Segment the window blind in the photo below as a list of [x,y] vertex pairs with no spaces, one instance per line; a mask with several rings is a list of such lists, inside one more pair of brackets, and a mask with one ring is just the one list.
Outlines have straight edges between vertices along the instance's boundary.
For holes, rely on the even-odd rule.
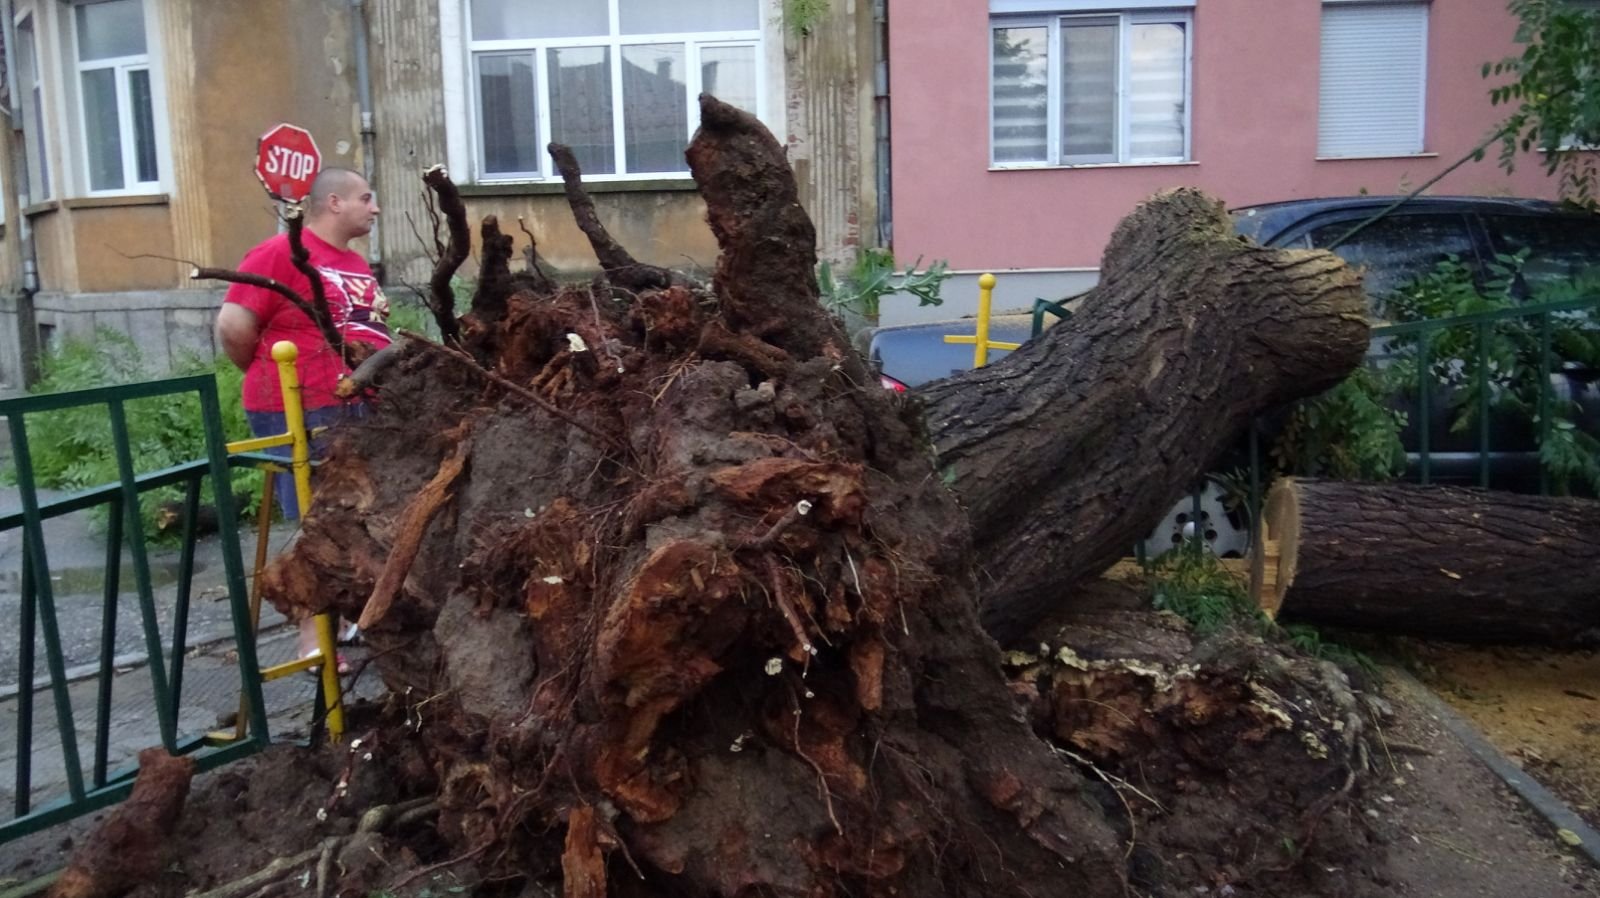
[[1324,5],[1322,17],[1318,156],[1327,157],[1401,155],[1422,153],[1427,30],[1427,6],[1423,3]]

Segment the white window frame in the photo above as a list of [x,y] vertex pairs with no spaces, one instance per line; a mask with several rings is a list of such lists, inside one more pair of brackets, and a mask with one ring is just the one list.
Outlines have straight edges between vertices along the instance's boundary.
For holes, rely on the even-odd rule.
[[[989,166],[996,170],[1188,164],[1192,162],[1193,73],[1194,19],[1189,9],[1144,10],[1139,8],[1091,9],[1077,3],[1067,9],[1044,14],[1020,15],[991,15],[988,28],[988,126]],[[1107,20],[1118,19],[1118,62],[1116,159],[1100,161],[1066,161],[1061,154],[1061,107],[1063,83],[1061,41],[1062,22],[1074,19]],[[1182,157],[1153,157],[1133,159],[1128,156],[1131,121],[1126,106],[1131,57],[1131,26],[1141,24],[1181,24],[1184,28],[1184,144]],[[1046,28],[1047,64],[1047,149],[1045,161],[997,162],[994,156],[994,32],[1000,28]]]
[[[53,142],[49,140],[49,124],[52,114],[48,104],[46,84],[44,76],[45,58],[43,54],[42,25],[40,16],[32,5],[18,5],[13,15],[13,33],[20,35],[26,22],[30,33],[32,64],[32,82],[18,85],[19,92],[26,91],[29,95],[23,109],[16,110],[18,116],[24,115],[24,108],[33,115],[22,120],[25,149],[30,166],[27,176],[27,202],[31,206],[54,198],[58,179],[53,178],[48,152]],[[42,190],[33,170],[35,166],[48,189]],[[14,49],[15,56],[20,62],[21,46]]]
[[[676,44],[685,46],[686,120],[685,142],[692,138],[700,123],[698,103],[702,77],[701,54],[706,49],[738,47],[751,49],[755,57],[757,117],[770,126],[768,33],[766,25],[747,31],[691,32],[620,34],[620,0],[608,0],[610,34],[601,36],[515,40],[474,40],[471,34],[470,0],[459,0],[458,17],[454,23],[441,22],[441,36],[447,41],[453,24],[461,36],[468,112],[465,143],[475,184],[528,183],[560,179],[544,147],[552,140],[548,50],[568,48],[605,48],[610,58],[615,174],[584,174],[585,181],[680,180],[688,175],[687,166],[675,172],[627,172],[622,74],[622,51],[629,46]],[[530,53],[534,55],[534,83],[539,133],[535,137],[539,170],[534,172],[488,172],[483,147],[481,82],[478,76],[478,59],[483,55]],[[767,19],[767,3],[756,0],[762,23]]]
[[[156,13],[150,0],[139,0],[144,25],[146,53],[86,61],[80,59],[76,7],[89,4],[93,0],[80,0],[63,6],[65,42],[71,79],[70,89],[76,101],[74,149],[80,157],[77,173],[81,180],[79,195],[89,197],[135,196],[161,193],[170,168],[166,137],[168,127],[165,111],[164,92],[157,63],[159,56],[156,29],[152,27],[151,16]],[[89,130],[82,86],[85,72],[113,69],[118,109],[119,138],[123,171],[123,187],[97,190],[93,188],[88,144]],[[137,71],[147,71],[151,98],[155,161],[157,174],[156,180],[139,181],[131,92],[131,74]]]

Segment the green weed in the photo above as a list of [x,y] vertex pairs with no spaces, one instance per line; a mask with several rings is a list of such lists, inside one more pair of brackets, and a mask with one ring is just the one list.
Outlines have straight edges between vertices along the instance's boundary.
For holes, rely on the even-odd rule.
[[[75,491],[115,482],[121,477],[106,405],[95,405],[27,415],[26,423],[35,484],[46,488]],[[143,474],[205,457],[205,434],[198,396],[191,393],[130,400],[125,404],[130,449],[135,474]],[[29,392],[47,394],[159,379],[133,340],[120,332],[102,329],[92,341],[68,340],[42,360],[42,378]],[[192,356],[177,361],[172,376],[212,373],[216,377],[224,434],[229,441],[251,436],[241,399],[242,373],[224,359],[218,366]],[[156,511],[162,502],[182,499],[181,487],[165,487],[145,493],[142,508],[147,536],[155,534]],[[233,472],[234,492],[250,496],[244,513],[253,515],[258,509],[262,474],[251,469]],[[0,471],[5,482],[15,484],[17,473],[13,462]],[[212,501],[208,484],[201,501]],[[103,522],[105,505],[100,507],[97,518]]]

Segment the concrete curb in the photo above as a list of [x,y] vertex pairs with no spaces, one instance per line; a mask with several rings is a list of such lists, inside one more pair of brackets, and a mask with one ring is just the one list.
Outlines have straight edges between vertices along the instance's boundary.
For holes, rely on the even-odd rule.
[[[224,631],[217,631],[198,637],[189,643],[188,652],[192,653],[234,641],[235,635],[231,627]],[[101,670],[99,662],[66,668],[65,675],[67,685],[96,677]],[[148,652],[137,652],[112,657],[113,670],[144,666],[149,662]],[[282,636],[287,623],[281,623],[258,632],[258,643],[276,640]],[[0,688],[0,702],[13,700],[21,693],[20,684],[10,684]],[[47,675],[35,679],[33,686],[35,692],[50,688],[51,678]]]
[[1576,849],[1588,858],[1596,867],[1600,867],[1600,833],[1590,826],[1560,799],[1531,777],[1485,738],[1481,732],[1423,683],[1407,671],[1390,667],[1388,674],[1411,685],[1427,711],[1436,716],[1441,724],[1464,744],[1470,752],[1501,779],[1555,829],[1571,831],[1581,840]]

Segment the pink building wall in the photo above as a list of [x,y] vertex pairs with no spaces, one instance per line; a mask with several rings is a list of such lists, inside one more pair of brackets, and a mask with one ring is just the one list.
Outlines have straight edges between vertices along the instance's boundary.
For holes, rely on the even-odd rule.
[[[1497,124],[1505,110],[1490,106],[1481,66],[1514,52],[1514,21],[1500,0],[1435,0],[1429,19],[1424,157],[1317,161],[1321,3],[1316,0],[1199,0],[1194,11],[1191,164],[989,171],[988,98],[989,13],[987,0],[891,0],[890,19],[894,249],[899,258],[945,259],[957,270],[1094,268],[1113,227],[1139,200],[1164,187],[1187,185],[1205,189],[1232,207],[1294,198],[1410,191],[1465,154]],[[1537,155],[1524,158],[1512,176],[1497,168],[1497,146],[1479,163],[1468,163],[1429,192],[1554,197],[1555,179],[1546,177]]]

